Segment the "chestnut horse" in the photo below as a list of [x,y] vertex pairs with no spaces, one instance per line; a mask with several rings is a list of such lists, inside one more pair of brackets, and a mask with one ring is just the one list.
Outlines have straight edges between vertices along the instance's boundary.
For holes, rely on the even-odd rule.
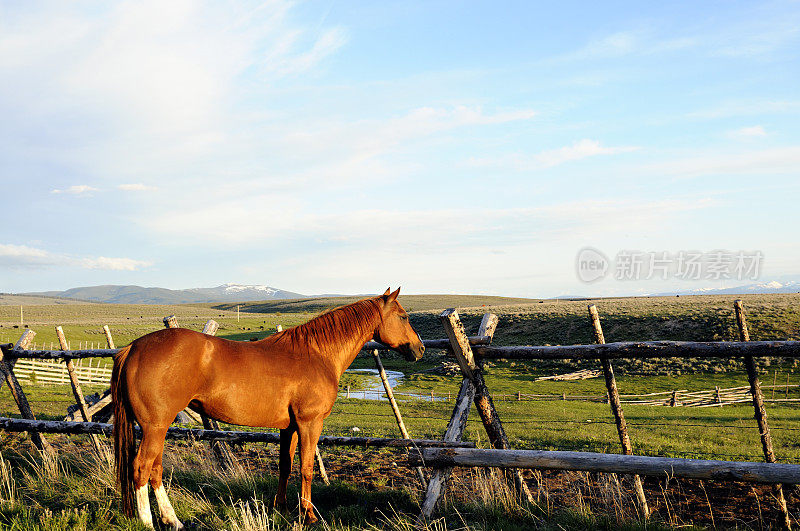
[[[280,429],[279,483],[275,501],[276,508],[285,508],[287,484],[298,440],[300,444],[302,514],[307,522],[317,521],[310,498],[316,446],[326,417],[330,414],[337,395],[339,379],[368,340],[373,339],[401,353],[410,361],[420,360],[425,349],[419,336],[410,326],[407,313],[397,301],[399,289],[326,312],[304,324],[254,342],[231,341],[184,329],[166,329],[143,336],[124,348],[115,356],[111,387],[113,392],[115,460],[124,514],[134,517],[134,508],[145,525],[153,527],[147,485],[153,486],[162,521],[176,529],[183,528],[170,503],[162,483],[162,455],[167,429],[179,412],[188,406],[214,419],[233,424]],[[134,420],[141,426],[142,439],[137,452],[135,446]]]

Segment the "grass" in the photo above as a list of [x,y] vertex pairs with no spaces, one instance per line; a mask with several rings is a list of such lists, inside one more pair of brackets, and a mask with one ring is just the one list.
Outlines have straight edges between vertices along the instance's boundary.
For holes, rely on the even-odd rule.
[[[451,489],[451,494],[436,519],[421,526],[415,521],[419,511],[417,492],[406,488],[367,488],[335,480],[328,486],[315,483],[312,489],[312,498],[323,522],[315,528],[339,530],[463,530],[584,529],[659,529],[666,527],[655,523],[645,524],[627,518],[623,521],[612,515],[596,512],[586,504],[578,507],[558,510],[542,505],[518,501],[500,476],[478,473],[458,478]],[[5,529],[26,530],[99,530],[103,529],[142,530],[141,524],[120,514],[116,508],[114,478],[108,464],[63,438],[56,442],[61,451],[54,457],[32,455],[4,446],[0,464],[0,526]],[[217,468],[205,444],[189,443],[171,444],[165,455],[165,484],[179,518],[192,529],[269,530],[303,530],[294,513],[282,514],[268,509],[277,487],[274,476],[246,470],[230,474]],[[298,500],[297,482],[290,481],[288,500]],[[465,486],[472,495],[459,494]]]

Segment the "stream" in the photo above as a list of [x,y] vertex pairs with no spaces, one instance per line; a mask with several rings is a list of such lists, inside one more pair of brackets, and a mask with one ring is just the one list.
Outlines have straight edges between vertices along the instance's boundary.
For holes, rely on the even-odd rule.
[[[366,373],[372,376],[365,389],[351,390],[350,395],[351,398],[359,399],[388,401],[385,390],[377,369],[364,368],[362,369],[349,369],[345,372],[353,372]],[[395,395],[398,399],[407,398],[417,398],[430,400],[430,395],[415,393],[400,393],[394,390],[402,382],[404,375],[401,371],[385,370],[388,381]],[[339,392],[341,396],[346,396],[346,389]],[[443,398],[436,397],[437,402]]]

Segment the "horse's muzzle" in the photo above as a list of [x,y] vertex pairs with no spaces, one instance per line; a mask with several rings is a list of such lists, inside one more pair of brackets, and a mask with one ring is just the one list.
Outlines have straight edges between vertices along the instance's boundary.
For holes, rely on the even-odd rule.
[[422,358],[425,351],[425,345],[421,342],[417,345],[413,345],[410,343],[402,345],[398,349],[407,361],[415,362]]

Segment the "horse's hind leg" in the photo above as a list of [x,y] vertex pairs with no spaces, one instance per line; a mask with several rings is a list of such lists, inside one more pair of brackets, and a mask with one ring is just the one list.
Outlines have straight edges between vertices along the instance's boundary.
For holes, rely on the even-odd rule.
[[160,517],[163,523],[170,526],[175,530],[180,530],[184,528],[183,525],[177,517],[168,497],[162,481],[163,469],[162,463],[163,453],[163,440],[162,443],[162,448],[154,462],[150,474],[150,485],[152,486],[158,504]]
[[138,516],[146,526],[153,528],[153,523],[147,487],[156,458],[160,461],[167,428],[144,424],[142,428],[143,436],[133,463],[133,476]]
[[280,436],[279,479],[277,493],[274,502],[275,509],[285,510],[287,505],[286,498],[287,485],[290,474],[298,440],[298,433],[295,425],[291,424],[287,429],[280,429]]
[[302,513],[305,518],[305,523],[314,523],[318,520],[314,513],[314,509],[311,500],[311,488],[314,472],[315,454],[318,442],[323,426],[322,418],[318,418],[313,420],[304,422],[298,422],[298,429],[300,441],[300,451],[301,473],[302,482],[301,485],[301,501]]

